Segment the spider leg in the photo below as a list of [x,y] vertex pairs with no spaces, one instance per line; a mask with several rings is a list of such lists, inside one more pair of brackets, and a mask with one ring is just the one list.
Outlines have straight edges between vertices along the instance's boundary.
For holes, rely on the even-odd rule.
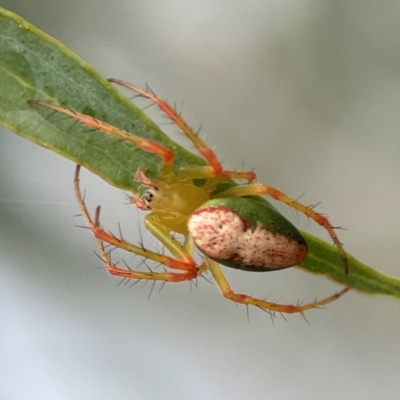
[[307,304],[302,305],[280,304],[259,299],[243,294],[239,294],[234,292],[222,272],[218,263],[206,257],[206,264],[223,296],[228,299],[240,304],[251,305],[255,306],[272,313],[272,316],[275,312],[282,313],[286,313],[290,314],[297,313],[301,313],[307,310],[315,308],[319,308],[337,299],[349,291],[351,289],[346,288],[324,299]]
[[318,213],[311,208],[304,205],[280,191],[270,186],[261,183],[259,184],[250,184],[233,187],[215,196],[217,198],[241,197],[255,195],[268,195],[276,200],[284,203],[301,212],[327,230],[334,243],[337,247],[344,266],[345,273],[348,274],[349,269],[347,256],[340,241],[337,236],[332,225],[326,217]]
[[[204,263],[198,268],[189,251],[176,240],[169,236],[167,237],[160,232],[155,232],[156,229],[150,230],[168,249],[176,258],[171,257],[148,250],[143,247],[134,245],[107,232],[102,229],[99,222],[100,212],[100,207],[97,206],[94,221],[90,216],[82,197],[79,185],[79,178],[80,166],[77,165],[74,178],[74,185],[76,197],[84,218],[88,226],[97,240],[102,260],[104,261],[106,268],[110,274],[126,278],[154,280],[163,280],[171,282],[177,282],[194,279],[207,269]],[[167,272],[163,273],[147,272],[143,272],[129,269],[125,269],[118,267],[111,263],[110,259],[104,248],[103,242],[108,243],[120,249],[125,250],[140,256],[154,261],[179,272]],[[188,247],[192,246],[189,242]]]
[[252,182],[256,177],[255,171],[244,171],[224,170],[214,151],[209,147],[206,144],[194,131],[177,112],[167,101],[157,97],[152,93],[129,83],[116,79],[107,79],[111,82],[118,84],[134,91],[147,98],[157,105],[162,112],[176,124],[195,146],[199,152],[207,161],[210,165],[205,167],[197,166],[189,168],[184,168],[185,173],[194,179],[200,179],[204,178],[215,177],[219,180],[228,179],[245,179],[249,182]]
[[100,256],[103,261],[106,268],[110,275],[120,277],[126,279],[161,281],[175,283],[193,280],[202,274],[207,269],[207,265],[204,261],[197,270],[195,276],[192,272],[184,271],[179,273],[173,272],[152,272],[154,271],[145,272],[132,269],[127,266],[127,269],[121,268],[111,262],[110,258],[104,248],[104,242],[98,239],[97,242],[100,252]]
[[166,180],[172,181],[176,180],[173,170],[175,162],[175,156],[173,151],[167,147],[163,146],[155,141],[143,138],[99,120],[91,116],[79,113],[64,107],[57,106],[53,104],[37,100],[28,100],[28,103],[43,106],[68,116],[91,128],[105,133],[134,145],[145,151],[158,155],[161,159],[163,164],[160,170],[160,175]]

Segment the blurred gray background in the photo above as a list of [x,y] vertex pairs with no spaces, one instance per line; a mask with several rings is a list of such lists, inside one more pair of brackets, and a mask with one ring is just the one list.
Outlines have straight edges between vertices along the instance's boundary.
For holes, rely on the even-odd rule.
[[[317,209],[330,215],[333,224],[348,228],[339,232],[346,249],[360,260],[389,275],[400,277],[399,245],[400,233],[400,134],[400,3],[396,1],[249,1],[173,0],[169,1],[107,0],[0,0],[0,5],[17,13],[70,47],[107,77],[115,77],[144,86],[147,81],[160,96],[184,105],[183,114],[190,123],[196,119],[203,124],[203,134],[229,168],[255,168],[260,179],[296,197],[302,194],[304,203],[323,202]],[[117,287],[118,280],[108,276],[94,255],[95,243],[88,231],[76,229],[78,208],[73,194],[73,163],[0,128],[0,303],[0,399],[98,399],[357,399],[396,398],[400,390],[400,303],[390,299],[371,297],[354,292],[323,309],[306,313],[309,324],[300,316],[277,317],[273,325],[267,314],[251,308],[248,322],[245,308],[222,299],[216,287],[200,279],[198,289],[191,289],[189,284],[169,285],[149,298],[150,286]],[[261,275],[224,270],[236,290],[285,302],[318,299],[339,289],[333,282],[295,269]],[[125,195],[84,170],[82,181],[91,210],[99,203],[103,208],[103,225],[115,231],[120,221],[124,234],[136,242],[144,215],[124,205]],[[328,234],[281,205],[279,209],[298,225],[326,239]],[[158,248],[153,238],[144,237],[150,248]]]

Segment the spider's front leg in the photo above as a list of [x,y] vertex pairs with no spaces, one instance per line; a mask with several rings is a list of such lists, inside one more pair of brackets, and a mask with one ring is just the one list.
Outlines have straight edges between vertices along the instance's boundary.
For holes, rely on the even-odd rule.
[[176,182],[177,179],[173,171],[175,164],[175,156],[174,151],[152,140],[143,138],[99,120],[91,116],[85,114],[79,113],[67,108],[48,103],[38,100],[28,100],[28,104],[34,104],[45,107],[70,117],[92,129],[97,130],[138,147],[143,150],[158,155],[161,159],[162,163],[160,169],[159,174],[166,182]]
[[[171,257],[148,250],[141,246],[134,245],[105,231],[101,228],[99,220],[100,214],[100,207],[97,207],[94,220],[93,221],[88,212],[81,193],[79,185],[79,178],[80,166],[77,165],[74,178],[74,185],[76,197],[84,218],[88,226],[97,240],[98,246],[100,251],[100,255],[108,272],[112,275],[130,279],[157,280],[171,282],[177,282],[186,281],[194,279],[200,275],[205,271],[206,267],[205,262],[198,268],[190,253],[191,247],[191,243],[183,246],[163,229],[157,229],[157,224],[150,222],[147,227],[167,248],[172,253],[175,258]],[[163,265],[178,272],[144,272],[128,268],[126,269],[118,267],[111,262],[109,255],[105,250],[104,246],[104,242],[142,257]],[[153,228],[148,227],[153,226]]]
[[142,89],[132,84],[116,79],[110,79],[108,81],[118,84],[136,92],[140,95],[150,100],[159,107],[159,108],[175,125],[179,127],[182,131],[194,145],[209,165],[204,167],[200,166],[186,166],[181,169],[181,174],[192,179],[203,179],[214,178],[218,181],[226,179],[246,179],[249,183],[256,179],[256,175],[254,171],[245,171],[225,170],[219,160],[215,153],[194,131],[190,126],[177,112],[168,102],[156,96],[152,93]]

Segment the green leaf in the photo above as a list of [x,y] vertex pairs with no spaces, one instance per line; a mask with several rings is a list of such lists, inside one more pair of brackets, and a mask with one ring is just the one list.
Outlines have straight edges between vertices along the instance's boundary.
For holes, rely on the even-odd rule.
[[159,161],[158,157],[103,134],[90,132],[84,126],[76,126],[71,130],[72,123],[70,119],[55,123],[53,118],[45,119],[51,114],[48,110],[32,107],[26,103],[28,99],[38,99],[57,104],[62,103],[75,111],[85,113],[142,137],[154,139],[174,149],[177,156],[177,168],[183,164],[204,164],[203,160],[193,155],[171,140],[140,110],[115,90],[111,84],[89,65],[58,41],[42,32],[18,16],[0,7],[0,122],[12,131],[84,166],[111,184],[124,189],[133,189],[135,185],[132,178],[134,172],[140,167],[148,168],[150,177],[157,174]]
[[365,293],[370,294],[389,296],[400,300],[400,280],[385,275],[362,263],[347,252],[350,273],[346,276],[343,272],[343,265],[336,249],[333,245],[329,244],[322,240],[305,232],[301,232],[307,243],[309,248],[308,258],[298,267],[309,272],[316,274],[324,275],[339,283]]
[[[60,43],[39,30],[18,16],[0,7],[0,122],[12,131],[77,163],[81,164],[114,186],[127,190],[137,189],[132,179],[133,173],[139,168],[146,168],[150,177],[158,176],[159,158],[124,142],[115,139],[100,132],[88,132],[86,128],[79,125],[71,127],[71,120],[64,120],[49,118],[49,110],[38,107],[32,107],[27,104],[28,99],[38,99],[57,104],[64,104],[72,110],[85,113],[142,137],[153,139],[173,149],[177,157],[176,169],[184,165],[204,165],[204,160],[190,153],[171,140],[145,115],[117,91],[89,65]],[[309,255],[300,268],[316,274],[322,274],[342,284],[366,293],[384,295],[400,299],[400,280],[388,277],[361,263],[349,255],[350,274],[345,276],[342,262],[335,247],[311,235],[304,233],[309,249]]]

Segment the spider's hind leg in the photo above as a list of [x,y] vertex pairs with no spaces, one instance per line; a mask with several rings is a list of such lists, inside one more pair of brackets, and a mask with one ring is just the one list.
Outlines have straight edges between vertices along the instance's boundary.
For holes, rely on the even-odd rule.
[[243,294],[239,294],[234,292],[223,274],[219,265],[214,261],[208,258],[206,260],[208,268],[221,292],[224,297],[237,303],[255,306],[274,315],[276,313],[285,313],[289,314],[300,313],[315,308],[320,308],[327,304],[332,302],[348,292],[350,289],[346,288],[322,300],[316,300],[311,303],[300,305],[284,304],[280,304],[256,298]]

